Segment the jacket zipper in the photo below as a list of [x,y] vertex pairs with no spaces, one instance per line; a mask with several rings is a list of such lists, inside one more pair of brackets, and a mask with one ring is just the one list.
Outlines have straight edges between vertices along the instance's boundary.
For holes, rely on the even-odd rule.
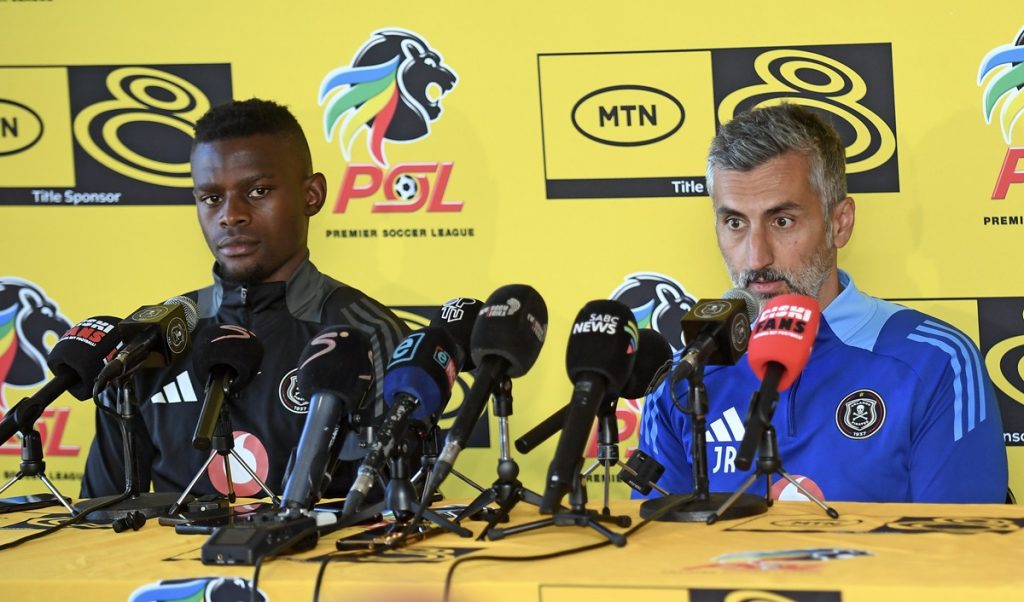
[[797,390],[801,381],[802,374],[794,381],[788,393],[787,400],[788,405],[787,420],[787,424],[788,436],[793,437],[796,435],[796,398]]

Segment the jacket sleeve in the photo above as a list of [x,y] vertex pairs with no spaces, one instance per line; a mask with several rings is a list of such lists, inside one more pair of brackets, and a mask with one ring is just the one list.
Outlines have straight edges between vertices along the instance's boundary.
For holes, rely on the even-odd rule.
[[918,341],[930,345],[938,359],[926,366],[918,365],[921,393],[915,401],[910,464],[912,502],[966,503],[1001,503],[1005,501],[1008,481],[1007,460],[998,405],[992,384],[976,346],[963,333],[943,325],[935,325],[930,337],[919,337]]
[[[669,392],[669,385],[667,380],[645,399],[642,410],[638,449],[647,454],[664,467],[665,471],[657,482],[660,487],[673,494],[692,492],[693,487],[692,468],[682,434],[688,423],[685,417],[673,404]],[[681,383],[677,389],[681,403],[685,403],[686,393],[685,383]],[[633,490],[632,497],[636,498],[653,497],[660,497],[660,493],[653,489],[646,497]]]

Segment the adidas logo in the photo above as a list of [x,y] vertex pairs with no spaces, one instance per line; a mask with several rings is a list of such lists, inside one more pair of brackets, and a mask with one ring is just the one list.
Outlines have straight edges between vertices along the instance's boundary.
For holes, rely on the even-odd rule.
[[190,402],[199,402],[195,392],[188,372],[184,371],[177,376],[175,380],[163,387],[162,390],[153,395],[150,399],[151,403],[158,404]]
[[709,446],[714,456],[712,473],[736,473],[735,460],[738,450],[738,443],[742,441],[745,431],[743,423],[734,406],[724,412],[722,417],[713,421],[709,426],[706,436],[707,443],[730,444],[734,445],[719,445]]
[[745,428],[734,406],[730,408],[724,412],[722,417],[712,422],[710,426],[710,430],[706,432],[706,438],[708,443],[717,442],[725,443],[728,442],[740,442],[745,434]]

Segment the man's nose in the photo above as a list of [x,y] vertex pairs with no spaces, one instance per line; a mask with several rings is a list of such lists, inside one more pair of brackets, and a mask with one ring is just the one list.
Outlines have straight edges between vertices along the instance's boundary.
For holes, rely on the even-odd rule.
[[759,270],[770,266],[774,260],[771,242],[767,234],[762,227],[753,227],[750,232],[750,236],[748,240],[748,264],[747,268],[751,270]]
[[235,227],[249,223],[250,219],[249,206],[248,202],[237,195],[233,195],[229,194],[224,201],[220,222],[223,227]]

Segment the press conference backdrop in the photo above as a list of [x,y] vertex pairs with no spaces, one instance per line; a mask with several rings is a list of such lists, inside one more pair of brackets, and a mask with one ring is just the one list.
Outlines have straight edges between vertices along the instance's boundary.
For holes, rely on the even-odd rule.
[[[874,0],[856,3],[793,2],[776,9],[719,3],[523,2],[505,6],[451,2],[329,3],[304,0],[152,3],[0,0],[0,402],[5,410],[46,382],[45,352],[69,325],[95,314],[119,314],[207,284],[212,261],[197,227],[187,161],[193,122],[209,107],[232,98],[265,97],[288,104],[309,136],[315,166],[329,181],[328,202],[311,223],[310,246],[317,267],[389,304],[414,325],[454,295],[484,298],[504,283],[530,283],[544,296],[550,312],[549,336],[535,368],[514,384],[513,438],[569,400],[564,353],[573,315],[590,299],[616,297],[632,307],[641,325],[656,328],[680,348],[679,319],[696,299],[717,296],[730,286],[718,254],[703,174],[705,150],[718,125],[744,109],[785,101],[803,104],[830,116],[847,144],[850,188],[858,207],[855,235],[839,257],[864,291],[936,314],[977,340],[1000,397],[1014,489],[1024,492],[1024,286],[1018,266],[1024,222],[1024,74],[1024,26],[1016,2],[931,2],[926,8]],[[75,496],[93,429],[91,405],[64,396],[50,407],[39,424],[49,474],[64,492]],[[459,469],[483,484],[495,479],[498,425],[490,414],[459,461]],[[540,489],[554,441],[519,459],[527,487]],[[727,425],[708,447],[713,470],[733,470],[728,453],[743,434]],[[636,444],[640,401],[623,401],[618,410],[623,456]],[[4,477],[18,471],[19,446],[15,440],[0,448]],[[168,382],[167,400],[195,404],[195,393]],[[42,484],[30,478],[11,491],[43,492]],[[446,494],[467,497],[473,491],[448,480]],[[445,425],[462,399],[457,390]]]

